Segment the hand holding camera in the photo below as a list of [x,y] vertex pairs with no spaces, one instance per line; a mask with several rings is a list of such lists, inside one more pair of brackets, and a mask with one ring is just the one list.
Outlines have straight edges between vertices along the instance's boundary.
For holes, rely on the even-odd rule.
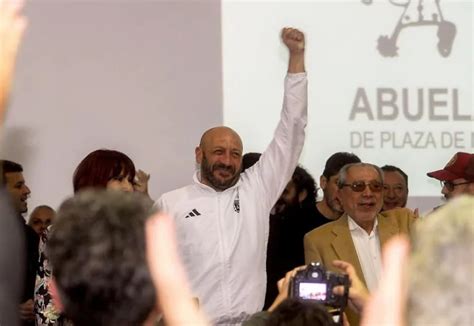
[[[293,298],[297,298],[303,300],[310,300],[329,307],[343,310],[347,304],[350,282],[348,274],[340,274],[328,271],[324,267],[320,262],[316,263],[312,262],[303,270],[298,270],[290,283],[289,296]],[[333,292],[332,290],[337,287],[343,287],[343,292],[341,296]]]
[[[334,267],[336,267],[342,270],[349,277],[350,285],[348,295],[348,299],[349,307],[355,312],[360,315],[366,302],[369,298],[369,293],[367,289],[362,282],[358,277],[354,267],[349,263],[340,260],[336,260],[332,263]],[[337,295],[344,295],[344,290],[342,286],[338,286],[333,289],[333,292]]]

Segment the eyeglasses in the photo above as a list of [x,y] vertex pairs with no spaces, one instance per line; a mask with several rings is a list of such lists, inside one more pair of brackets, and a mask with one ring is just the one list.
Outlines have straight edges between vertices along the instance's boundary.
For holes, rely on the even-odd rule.
[[474,181],[469,181],[458,183],[454,183],[450,181],[440,181],[442,187],[446,187],[447,190],[451,192],[452,191],[453,191],[455,187],[460,185],[469,184],[473,182]]
[[372,181],[368,183],[366,183],[362,181],[356,181],[351,184],[343,184],[342,187],[350,187],[352,191],[357,192],[361,192],[365,191],[366,187],[368,186],[371,191],[374,192],[381,192],[383,189],[383,184],[380,182],[376,181]]

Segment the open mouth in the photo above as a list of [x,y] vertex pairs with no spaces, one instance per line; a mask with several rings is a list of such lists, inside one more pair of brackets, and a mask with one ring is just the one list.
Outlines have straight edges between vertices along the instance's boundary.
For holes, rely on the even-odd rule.
[[370,202],[368,203],[359,203],[359,205],[358,206],[364,209],[371,209],[375,207],[375,203],[374,202]]
[[231,177],[232,175],[232,173],[230,171],[222,169],[220,169],[216,171],[218,175],[224,178]]

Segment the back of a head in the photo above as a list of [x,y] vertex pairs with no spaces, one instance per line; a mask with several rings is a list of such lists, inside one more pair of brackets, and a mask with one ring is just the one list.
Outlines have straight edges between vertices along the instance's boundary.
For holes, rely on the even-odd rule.
[[292,180],[296,188],[298,193],[303,192],[301,191],[306,191],[307,195],[304,200],[301,204],[306,208],[314,208],[316,203],[317,193],[317,189],[316,182],[312,175],[304,168],[299,164],[295,169],[295,170],[292,176]]
[[283,301],[271,314],[266,325],[271,326],[331,326],[335,325],[331,316],[325,307],[314,302],[308,301],[303,301],[298,299],[288,298]]
[[121,152],[114,150],[100,149],[90,153],[80,162],[75,171],[73,177],[73,188],[75,193],[81,190],[89,188],[106,188],[107,182],[114,178],[123,174],[124,178],[128,176],[132,181],[135,176],[135,167],[133,161],[128,156]]
[[352,153],[344,152],[336,152],[327,159],[323,173],[323,176],[328,179],[333,176],[338,174],[342,167],[348,164],[355,163],[359,163],[361,162],[360,158],[356,155]]
[[64,202],[58,211],[56,221],[52,228],[47,246],[47,252],[53,271],[53,275],[66,316],[77,326],[86,325],[140,325],[148,318],[155,303],[155,292],[146,261],[145,230],[145,222],[150,214],[148,201],[137,194],[112,191],[83,191]]
[[261,153],[254,152],[250,152],[245,154],[242,156],[242,168],[241,172],[243,172],[247,169],[251,167],[258,162],[261,156]]
[[473,304],[474,300],[474,258],[473,254],[474,232],[474,197],[462,196],[451,201],[441,208],[419,221],[417,227],[413,244],[413,250],[409,266],[409,298],[407,308],[409,325],[471,325],[474,320]]

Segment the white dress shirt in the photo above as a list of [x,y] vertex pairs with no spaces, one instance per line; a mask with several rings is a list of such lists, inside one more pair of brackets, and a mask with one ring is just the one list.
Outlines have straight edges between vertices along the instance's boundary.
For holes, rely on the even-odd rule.
[[369,234],[361,227],[349,216],[348,221],[349,228],[363,274],[369,291],[372,292],[376,289],[380,278],[382,266],[381,261],[381,253],[380,242],[377,225],[378,227],[377,219],[375,219],[373,230]]

